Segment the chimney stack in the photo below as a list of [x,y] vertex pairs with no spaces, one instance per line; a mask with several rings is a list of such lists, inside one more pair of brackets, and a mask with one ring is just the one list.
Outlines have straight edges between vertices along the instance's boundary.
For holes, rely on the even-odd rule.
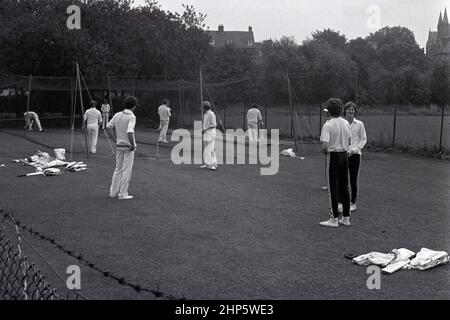
[[224,27],[221,23],[218,27],[218,31],[220,32],[224,32]]

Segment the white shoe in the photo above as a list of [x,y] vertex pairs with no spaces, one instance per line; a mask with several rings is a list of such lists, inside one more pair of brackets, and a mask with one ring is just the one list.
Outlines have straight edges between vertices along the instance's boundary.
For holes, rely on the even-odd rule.
[[327,227],[332,227],[336,228],[340,226],[339,225],[338,218],[330,218],[329,220],[325,221],[319,223],[319,225]]
[[342,217],[339,221],[338,220],[339,224],[346,226],[350,226],[351,225],[349,219],[349,217]]
[[205,169],[203,168],[208,168],[208,166],[207,165],[203,165],[199,168]]
[[164,143],[169,143],[169,141],[165,140],[161,141]]
[[161,139],[158,140],[159,144],[160,143],[164,141]]
[[208,168],[211,170],[216,170],[217,168],[217,166],[213,165],[212,166]]
[[117,199],[121,200],[130,200],[134,198],[134,197],[130,195],[125,195],[127,196],[122,196]]
[[343,213],[343,207],[342,203],[338,203],[338,213]]
[[356,211],[357,210],[357,206],[356,203],[351,203],[350,206],[350,211]]

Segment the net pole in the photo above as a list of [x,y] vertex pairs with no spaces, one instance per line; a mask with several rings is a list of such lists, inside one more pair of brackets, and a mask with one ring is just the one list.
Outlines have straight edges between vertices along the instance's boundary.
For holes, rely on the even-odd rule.
[[392,144],[392,148],[396,149],[395,148],[395,144],[396,132],[397,114],[397,104],[395,104],[394,108],[394,112],[393,129]]
[[[30,73],[29,77],[28,88],[27,106],[26,107],[27,117],[28,119],[28,114],[30,105],[31,93],[32,80],[32,76]],[[25,131],[25,135],[26,137],[29,127],[29,122],[27,121],[25,121],[28,126],[28,129],[26,126]]]
[[200,88],[200,110],[202,122],[203,124],[203,80],[202,69],[200,65],[199,70]]
[[108,88],[108,98],[110,106],[110,113],[112,116],[113,112],[113,107],[111,93],[110,76],[107,76]]
[[179,107],[178,120],[178,124],[181,123],[182,106],[182,86],[181,81],[183,80],[179,80],[178,83],[179,99]]
[[73,140],[75,121],[75,113],[77,98],[77,87],[78,83],[76,80],[76,84],[74,89],[73,86],[73,80],[74,79],[70,78],[71,86],[71,127],[70,146],[70,161],[72,161],[73,155]]
[[293,105],[291,88],[290,79],[288,74],[285,76],[287,77],[288,93],[290,105],[291,113],[291,129],[293,133],[295,146],[295,152],[299,151],[298,150],[297,145],[297,136],[294,124],[293,111]]
[[82,93],[82,89],[80,75],[80,71],[79,66],[77,61],[76,65],[77,71],[77,81],[79,85],[79,92],[81,109],[82,116],[81,114],[82,120],[82,127],[84,135],[85,141],[86,155],[89,160],[89,154],[87,138],[87,133],[86,131],[87,129],[84,122],[84,110]]
[[441,119],[440,132],[439,149],[439,154],[442,154],[443,136],[444,121],[445,111],[445,106],[443,103],[441,107],[442,108],[441,113]]

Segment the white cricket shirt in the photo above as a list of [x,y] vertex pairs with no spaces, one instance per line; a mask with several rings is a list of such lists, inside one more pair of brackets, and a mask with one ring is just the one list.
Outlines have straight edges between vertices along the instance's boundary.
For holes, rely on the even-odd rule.
[[101,123],[102,121],[102,117],[100,111],[99,111],[95,108],[91,108],[87,110],[84,115],[84,120],[87,121],[87,125],[91,125]]
[[160,106],[159,105],[158,112],[160,119],[160,121],[169,121],[170,119],[171,113],[171,109],[164,104]]
[[365,128],[363,122],[354,118],[351,124],[350,123],[351,137],[351,141],[350,150],[354,150],[354,153],[357,154],[361,155],[362,153],[361,151],[364,147],[367,142],[367,138]]
[[115,127],[117,139],[117,147],[131,147],[131,145],[128,137],[128,133],[134,133],[135,126],[136,122],[136,118],[133,112],[128,109],[124,109],[123,111],[116,113],[107,125],[107,128],[114,129]]
[[210,110],[208,110],[208,111],[204,113],[203,122],[203,130],[205,130],[213,127],[216,128],[217,126],[216,119],[216,115]]
[[336,118],[331,118],[325,122],[322,129],[321,136],[321,142],[328,142],[328,152],[341,151],[349,151],[349,142],[351,134],[349,122],[341,117]]
[[258,123],[262,120],[262,116],[259,109],[255,108],[252,108],[248,110],[247,117],[247,122],[251,122]]

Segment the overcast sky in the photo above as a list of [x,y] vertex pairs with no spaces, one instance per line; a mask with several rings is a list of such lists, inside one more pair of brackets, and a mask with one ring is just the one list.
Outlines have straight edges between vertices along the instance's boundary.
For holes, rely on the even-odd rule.
[[[420,46],[425,47],[429,29],[436,30],[439,13],[446,5],[450,10],[450,0],[157,0],[162,9],[181,13],[183,9],[181,3],[193,5],[197,12],[201,12],[207,15],[205,23],[212,30],[216,30],[219,24],[223,24],[226,31],[246,31],[249,25],[253,27],[255,40],[278,39],[284,36],[294,36],[299,44],[314,31],[329,28],[343,32],[350,40],[359,36],[363,37],[376,30],[376,25],[387,26],[405,26],[413,31]],[[135,0],[135,4],[142,4],[146,0]],[[379,20],[377,14],[379,10]]]

